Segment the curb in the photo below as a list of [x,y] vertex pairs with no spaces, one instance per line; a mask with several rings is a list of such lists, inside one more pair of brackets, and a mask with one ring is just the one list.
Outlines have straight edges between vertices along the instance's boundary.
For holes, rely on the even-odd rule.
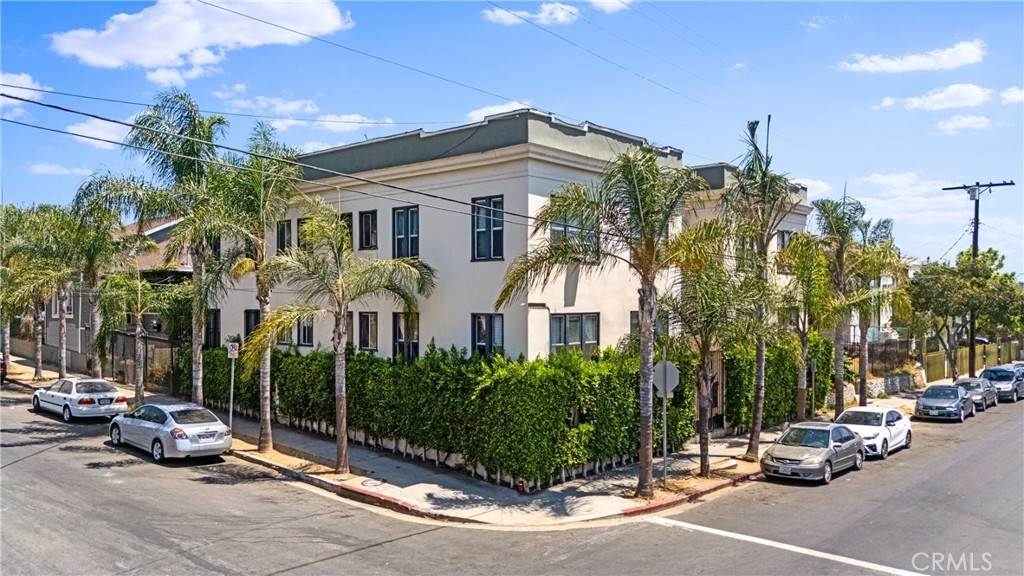
[[630,517],[652,513],[676,506],[680,504],[694,502],[707,495],[728,487],[736,486],[749,481],[754,481],[765,478],[762,473],[758,472],[723,482],[700,491],[669,499],[659,502],[640,506],[623,510],[620,515],[626,517]]
[[246,452],[232,451],[232,455],[242,460],[272,469],[287,477],[304,482],[342,497],[364,503],[419,517],[452,522],[480,524],[481,522],[471,519],[452,517],[435,512],[424,510],[401,500],[377,493],[339,483],[316,475],[308,474],[285,467]]

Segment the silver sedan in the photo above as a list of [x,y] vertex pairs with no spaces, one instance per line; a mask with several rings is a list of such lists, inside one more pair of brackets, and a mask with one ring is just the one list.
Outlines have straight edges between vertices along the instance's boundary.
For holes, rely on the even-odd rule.
[[190,403],[174,404],[146,404],[129,413],[118,416],[111,422],[109,432],[111,441],[115,446],[124,443],[135,445],[148,451],[156,463],[168,458],[183,458],[219,455],[229,450],[232,444],[231,430],[211,411],[199,405]]

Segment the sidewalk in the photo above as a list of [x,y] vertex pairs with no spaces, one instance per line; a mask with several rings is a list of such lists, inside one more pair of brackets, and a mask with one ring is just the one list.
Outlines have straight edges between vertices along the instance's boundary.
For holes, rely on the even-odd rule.
[[[739,464],[747,473],[696,482],[692,490],[686,493],[659,491],[656,499],[649,501],[631,498],[637,482],[636,463],[594,475],[570,480],[538,492],[522,494],[509,487],[507,478],[501,486],[448,469],[386,452],[377,452],[349,442],[349,457],[352,473],[344,481],[302,472],[303,466],[278,464],[285,459],[263,458],[253,448],[258,436],[258,422],[236,415],[233,420],[233,431],[236,442],[235,457],[273,468],[284,475],[310,483],[348,498],[423,517],[506,526],[546,526],[643,514],[698,499],[711,492],[759,477],[749,462]],[[275,425],[273,435],[275,451],[291,456],[329,466],[333,465],[336,448],[334,439]],[[734,458],[746,452],[746,440],[746,436],[712,439],[710,445],[712,469],[738,466]],[[668,476],[671,484],[685,478],[700,465],[698,447],[694,442],[668,458]],[[32,374],[29,360],[12,357],[12,377],[26,385]],[[899,407],[913,404],[916,394],[904,393],[885,399],[872,399],[869,404]],[[761,444],[764,449],[782,432],[777,428],[762,432]],[[661,486],[663,459],[655,457],[655,484]],[[170,402],[178,399],[147,393],[147,402]],[[53,370],[44,370],[45,381],[34,384],[38,387],[54,381],[57,376]],[[215,410],[224,422],[228,421],[227,414]]]

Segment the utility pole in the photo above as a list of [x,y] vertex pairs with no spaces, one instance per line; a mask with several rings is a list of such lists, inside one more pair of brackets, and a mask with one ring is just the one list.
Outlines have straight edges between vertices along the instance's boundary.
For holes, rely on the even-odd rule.
[[[968,192],[970,198],[974,203],[972,250],[972,261],[977,258],[979,246],[979,220],[980,198],[982,192],[991,192],[992,187],[1016,185],[1012,180],[999,183],[990,182],[984,185],[977,182],[973,185],[966,185],[943,188],[943,190],[964,190]],[[973,308],[970,312],[969,329],[969,377],[976,377],[976,359],[975,338],[976,318]]]

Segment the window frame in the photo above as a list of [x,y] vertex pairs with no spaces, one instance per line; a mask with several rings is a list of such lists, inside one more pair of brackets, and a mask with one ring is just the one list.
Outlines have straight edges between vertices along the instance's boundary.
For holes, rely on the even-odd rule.
[[[249,336],[258,326],[261,320],[259,309],[245,309],[243,312],[243,341],[247,341]],[[250,321],[253,316],[255,316],[255,323],[250,326]]]
[[[549,355],[553,356],[565,349],[580,349],[585,358],[591,358],[600,348],[600,312],[581,312],[579,313],[554,313],[549,315]],[[593,322],[593,340],[587,340],[587,322]],[[561,326],[561,342],[555,340],[554,327],[557,323]],[[574,321],[576,325],[575,331],[571,330],[571,325]],[[578,341],[570,340],[578,337]]]
[[[314,329],[312,319],[304,321],[300,319],[296,324],[296,345],[302,347],[312,347],[314,344]],[[308,330],[308,339],[304,338],[305,337]]]
[[[400,357],[406,360],[411,360],[419,357],[419,313],[396,312],[392,312],[392,323],[393,357]],[[399,338],[399,334],[403,334],[404,338]]]
[[221,336],[221,310],[218,308],[208,308],[206,314],[206,319],[204,327],[204,336],[203,349],[209,349],[220,348],[222,339]]
[[292,247],[293,239],[292,220],[289,219],[285,220],[279,220],[277,223],[277,233],[276,240],[277,254],[282,254]]
[[350,242],[349,247],[351,250],[354,246],[354,229],[353,212],[345,212],[341,214],[341,218],[346,224],[349,230],[349,240]]
[[[377,214],[377,210],[359,211],[359,224],[360,228],[359,241],[359,250],[366,250],[377,249],[379,240],[378,236],[379,228]],[[363,219],[367,217],[371,218],[370,226],[367,226]]]
[[308,249],[308,245],[304,244],[301,232],[302,227],[303,223],[307,222],[310,218],[300,218],[296,219],[295,242],[294,244],[296,248]]
[[[471,261],[504,261],[504,195],[499,195],[472,198],[471,221]],[[480,245],[478,237],[481,233],[486,240],[486,255],[478,255]],[[481,217],[485,221],[482,229],[478,227],[478,221]],[[494,203],[500,203],[500,207],[496,208]],[[500,211],[500,218],[494,213]]]
[[[504,349],[504,321],[503,314],[497,313],[471,313],[471,350],[479,353],[484,356],[488,356]],[[484,321],[484,331],[486,340],[481,344],[478,330],[478,318]],[[495,319],[499,328],[495,329]]]
[[[368,351],[378,351],[379,343],[378,335],[379,331],[378,316],[377,312],[361,312],[359,314],[359,350]],[[366,339],[364,343],[364,325],[366,328]],[[373,329],[371,334],[369,327],[372,322]],[[370,341],[372,336],[372,344]]]
[[[393,243],[392,258],[419,258],[419,239],[420,233],[419,210],[418,204],[393,208],[392,213],[392,237]],[[404,240],[406,255],[399,254],[399,240]],[[399,235],[399,224],[401,218],[403,232]],[[415,220],[415,233],[413,230]]]

